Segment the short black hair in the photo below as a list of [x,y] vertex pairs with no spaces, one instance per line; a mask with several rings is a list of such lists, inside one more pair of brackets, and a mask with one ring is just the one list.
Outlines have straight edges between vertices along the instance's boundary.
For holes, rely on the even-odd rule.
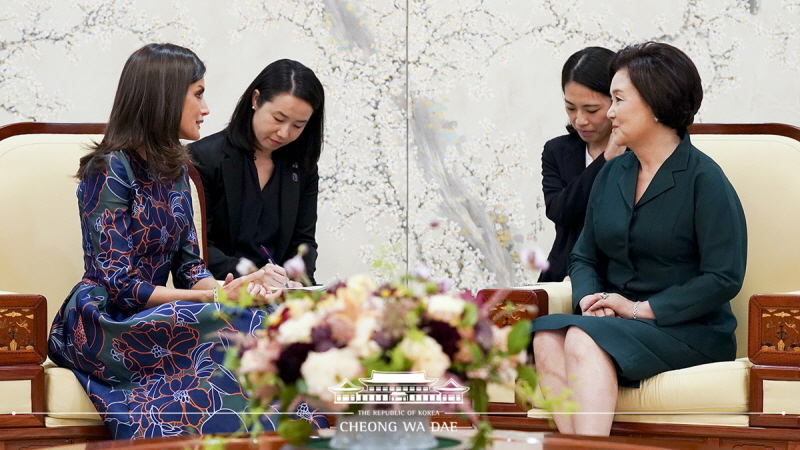
[[694,118],[702,103],[703,93],[701,78],[695,65],[683,51],[669,44],[650,41],[625,47],[617,53],[611,65],[611,76],[622,69],[627,69],[629,78],[643,100],[649,106],[660,123],[675,129],[682,138],[690,124],[694,123]]
[[278,150],[310,170],[315,170],[321,154],[324,137],[324,88],[312,70],[301,63],[290,59],[281,59],[266,66],[250,84],[240,98],[234,110],[226,132],[228,142],[234,147],[251,156],[257,147],[257,141],[252,124],[254,112],[252,102],[253,93],[258,89],[259,95],[257,102],[258,107],[282,94],[290,94],[308,103],[314,110],[300,137]]

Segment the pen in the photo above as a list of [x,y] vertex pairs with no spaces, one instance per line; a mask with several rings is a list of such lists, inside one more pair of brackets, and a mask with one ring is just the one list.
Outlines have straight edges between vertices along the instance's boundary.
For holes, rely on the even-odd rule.
[[[269,252],[265,246],[261,245],[260,247],[265,254],[270,264],[276,265]],[[287,288],[288,286],[288,282],[284,283],[283,288]]]
[[275,265],[275,263],[266,247],[263,245],[260,246],[267,258],[269,263]]

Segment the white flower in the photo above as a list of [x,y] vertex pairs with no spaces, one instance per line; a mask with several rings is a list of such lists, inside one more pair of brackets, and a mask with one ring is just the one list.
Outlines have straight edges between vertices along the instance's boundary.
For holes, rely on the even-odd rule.
[[465,302],[463,299],[457,298],[447,295],[435,295],[427,298],[427,312],[430,317],[438,320],[453,324],[457,324],[464,310]]
[[314,312],[306,312],[298,318],[290,319],[280,325],[277,338],[278,342],[285,344],[300,342],[311,342],[311,330],[320,323]]
[[377,288],[374,281],[369,275],[363,274],[358,274],[350,277],[346,282],[345,297],[359,305],[365,301]]
[[443,353],[441,346],[430,336],[424,336],[422,341],[406,338],[399,344],[399,348],[407,358],[413,362],[412,370],[417,371],[424,371],[426,375],[431,378],[441,378],[450,366],[451,361],[447,355]]
[[493,347],[498,349],[504,352],[508,352],[508,337],[513,327],[509,326],[503,327],[492,326],[493,336]]
[[257,269],[256,265],[250,260],[246,258],[242,257],[236,266],[236,270],[240,275],[244,276],[256,271]]
[[277,359],[281,350],[280,344],[271,340],[265,338],[261,338],[255,347],[244,352],[241,358],[240,365],[237,371],[240,374],[252,372],[262,372],[267,373],[275,371],[274,363]]
[[322,353],[310,352],[301,367],[301,374],[305,381],[310,395],[316,396],[332,406],[335,399],[329,388],[337,386],[342,380],[346,378],[352,381],[363,373],[361,363],[353,350],[348,348],[338,349],[334,348]]
[[352,349],[359,357],[366,357],[380,351],[380,347],[372,338],[373,334],[377,327],[377,321],[375,317],[369,316],[362,316],[357,319],[355,326],[355,335],[348,344],[348,347]]

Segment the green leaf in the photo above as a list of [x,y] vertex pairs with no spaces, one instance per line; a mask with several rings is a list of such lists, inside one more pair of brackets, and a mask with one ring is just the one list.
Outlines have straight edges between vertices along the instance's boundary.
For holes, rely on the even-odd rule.
[[509,354],[516,354],[526,350],[531,340],[531,333],[530,329],[531,322],[528,320],[521,320],[514,325],[508,336],[508,350]]
[[477,412],[487,412],[488,408],[488,394],[486,381],[481,379],[471,379],[467,382],[469,389],[469,396],[473,404],[473,409]]
[[466,302],[460,324],[464,328],[469,328],[474,327],[478,320],[478,307],[473,303]]
[[293,445],[301,445],[308,441],[313,429],[310,423],[304,419],[290,420],[288,416],[284,416],[279,423],[277,431],[280,436],[287,440]]
[[281,411],[286,411],[286,410],[298,393],[297,385],[293,384],[284,387],[280,392]]
[[526,365],[521,365],[517,367],[518,379],[525,381],[530,385],[535,388],[538,383],[538,376],[534,369],[530,366]]
[[470,440],[470,446],[472,450],[481,450],[492,447],[493,442],[491,438],[493,428],[489,422],[484,420],[479,423],[477,427],[477,432]]
[[229,347],[225,353],[223,364],[224,367],[232,372],[236,372],[241,364],[241,360],[238,354],[239,349],[236,347]]

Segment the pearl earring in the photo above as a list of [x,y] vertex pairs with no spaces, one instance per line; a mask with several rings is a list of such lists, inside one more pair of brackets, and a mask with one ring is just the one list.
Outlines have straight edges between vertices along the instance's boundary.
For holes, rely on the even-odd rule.
[[658,118],[654,116],[654,121],[658,123],[659,121],[659,119]]
[[253,104],[252,108],[255,112],[256,109],[256,106],[254,105]]

